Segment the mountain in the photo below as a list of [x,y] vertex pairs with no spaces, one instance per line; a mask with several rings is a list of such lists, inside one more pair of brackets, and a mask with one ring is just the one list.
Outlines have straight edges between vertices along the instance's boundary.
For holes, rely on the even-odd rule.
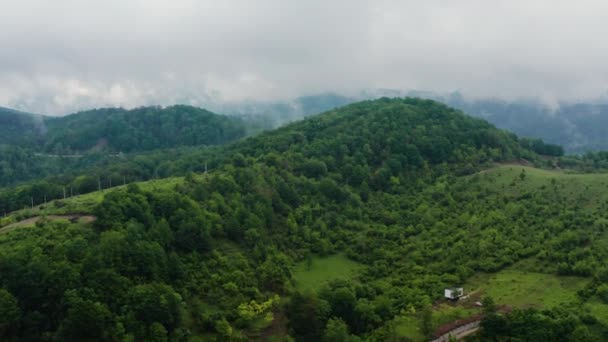
[[[427,340],[451,321],[484,315],[480,338],[530,340],[594,340],[606,334],[604,294],[608,288],[605,207],[608,182],[604,174],[575,175],[557,170],[541,170],[521,164],[552,165],[553,157],[539,156],[515,135],[429,99],[382,99],[348,105],[247,139],[201,152],[213,170],[178,178],[137,183],[72,198],[51,201],[41,207],[12,214],[0,220],[0,303],[3,314],[2,337],[20,340],[51,338],[62,340],[285,340],[288,334],[297,341],[330,340]],[[464,284],[472,299],[446,304],[442,298],[444,288]],[[198,169],[203,160],[189,154],[174,159],[170,162]],[[493,278],[509,279],[499,284],[504,292],[479,308],[474,303],[490,293],[498,293]],[[35,224],[21,220],[32,215],[46,215]],[[75,214],[95,215],[79,222]],[[71,214],[68,221],[57,214]],[[549,284],[556,292],[544,291]],[[496,306],[509,305],[505,312]]]
[[274,103],[250,102],[227,104],[218,107],[223,112],[247,118],[256,118],[265,122],[264,128],[278,127],[279,125],[361,100],[378,98],[384,96],[393,97],[406,96],[430,99],[445,103],[470,115],[482,118],[503,129],[509,130],[523,137],[538,138],[550,143],[562,146],[568,154],[581,154],[604,150],[608,150],[608,140],[602,128],[608,124],[608,105],[599,101],[579,102],[562,102],[550,107],[539,99],[517,100],[509,101],[491,98],[467,99],[457,92],[446,95],[425,91],[403,91],[387,89],[372,90],[364,91],[356,96],[349,97],[330,93],[297,98],[292,101]]
[[[563,146],[566,153],[571,154],[581,154],[600,151],[608,149],[608,140],[602,128],[608,124],[608,105],[601,101],[575,102],[563,101],[550,105],[537,98],[506,101],[499,99],[489,98],[469,99],[457,92],[446,95],[441,95],[431,92],[413,91],[407,92],[408,96],[414,96],[436,100],[461,110],[471,115],[485,119],[500,128],[511,131],[523,137],[538,138],[552,144]],[[384,90],[377,93],[394,93],[397,91]]]

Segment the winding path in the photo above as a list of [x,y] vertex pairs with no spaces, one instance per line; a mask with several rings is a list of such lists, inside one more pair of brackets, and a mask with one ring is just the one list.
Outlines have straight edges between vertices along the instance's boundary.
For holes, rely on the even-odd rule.
[[[72,214],[70,215],[52,215],[44,216],[47,219],[53,220],[62,219],[73,220],[77,220],[83,223],[90,223],[96,220],[96,216],[76,214]],[[15,228],[25,226],[32,225],[39,221],[43,216],[35,216],[24,220],[10,224],[0,228],[0,234],[7,232]]]
[[445,342],[449,341],[451,336],[457,340],[459,340],[465,337],[478,331],[481,320],[477,320],[458,327],[451,330],[447,332],[435,339],[431,340],[431,342]]

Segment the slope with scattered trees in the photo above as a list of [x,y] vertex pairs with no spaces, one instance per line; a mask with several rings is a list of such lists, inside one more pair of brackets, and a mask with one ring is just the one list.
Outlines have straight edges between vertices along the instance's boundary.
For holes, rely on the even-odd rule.
[[[495,272],[524,259],[535,258],[553,267],[545,271],[593,277],[594,281],[580,293],[581,301],[596,296],[604,281],[606,252],[603,236],[606,226],[601,214],[605,204],[588,208],[568,200],[559,178],[536,187],[523,186],[532,179],[523,170],[507,180],[488,178],[477,172],[500,162],[524,159],[541,163],[545,160],[514,135],[436,102],[410,98],[367,101],[340,108],[231,145],[203,152],[213,171],[202,175],[189,174],[173,188],[143,189],[135,183],[107,193],[94,210],[97,219],[94,225],[39,221],[34,228],[19,228],[0,236],[1,309],[11,313],[0,331],[4,339],[116,340],[120,339],[184,341],[190,339],[239,340],[256,339],[287,315],[287,333],[298,341],[393,340],[400,338],[394,318],[407,313],[422,321],[425,335],[431,333],[432,303],[440,298],[445,287],[463,283],[477,272]],[[356,277],[333,280],[314,293],[296,291],[292,273],[294,263],[314,255],[323,256],[342,253],[362,266]],[[568,307],[569,325],[563,327],[558,336],[575,338],[583,328],[597,338],[608,331],[600,322],[587,320],[577,307]],[[175,162],[201,168],[200,154],[187,154]],[[513,332],[500,331],[500,336],[520,336]],[[541,336],[556,336],[554,331]]]

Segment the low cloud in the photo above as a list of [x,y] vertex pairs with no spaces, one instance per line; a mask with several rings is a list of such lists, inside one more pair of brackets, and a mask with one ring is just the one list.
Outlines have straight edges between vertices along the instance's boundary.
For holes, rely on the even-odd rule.
[[201,105],[212,102],[253,100],[269,101],[328,91],[352,95],[364,89],[384,88],[405,90],[422,89],[442,93],[458,91],[468,97],[497,97],[502,98],[537,97],[548,103],[605,96],[608,86],[608,47],[601,42],[608,32],[608,3],[600,1],[485,1],[481,0],[449,1],[302,1],[268,0],[255,1],[135,0],[76,1],[14,0],[0,3],[3,16],[0,32],[0,105],[28,111],[59,115],[90,107],[185,103]]

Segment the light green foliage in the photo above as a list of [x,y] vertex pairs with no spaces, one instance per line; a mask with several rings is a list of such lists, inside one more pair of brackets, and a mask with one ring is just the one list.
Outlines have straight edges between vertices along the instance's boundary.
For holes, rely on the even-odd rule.
[[270,298],[262,303],[258,303],[257,301],[253,300],[247,303],[243,303],[238,306],[237,310],[240,317],[247,324],[255,319],[270,313],[270,320],[272,320],[272,313],[269,311],[278,304],[280,299],[278,295],[275,295]]
[[322,342],[345,342],[349,341],[350,336],[348,331],[348,327],[344,321],[340,319],[332,318],[327,322]]

